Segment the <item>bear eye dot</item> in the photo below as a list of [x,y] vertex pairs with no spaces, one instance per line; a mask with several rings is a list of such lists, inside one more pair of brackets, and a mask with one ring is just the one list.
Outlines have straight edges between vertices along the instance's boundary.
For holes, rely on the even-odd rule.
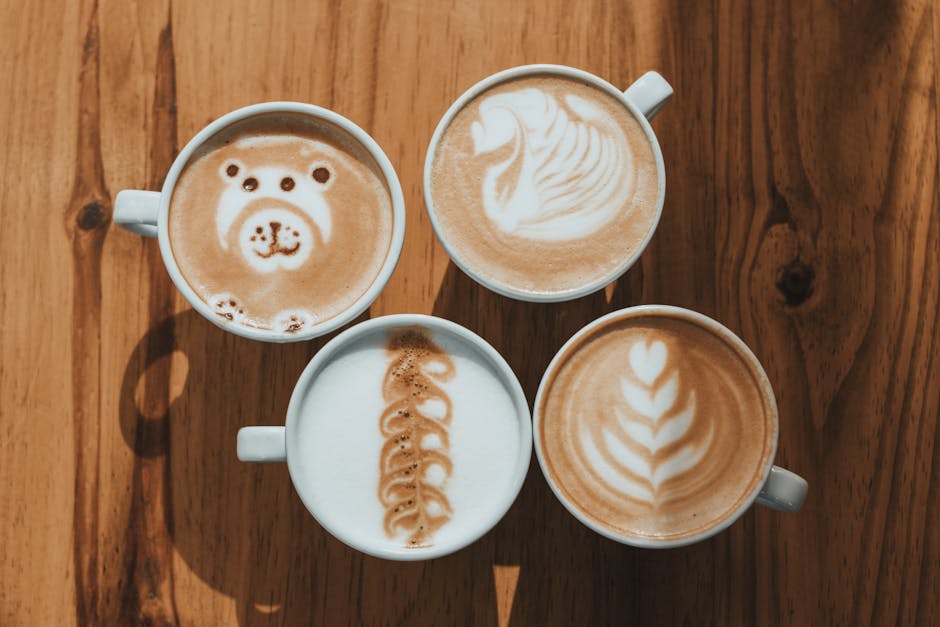
[[312,171],[312,176],[317,182],[322,184],[327,182],[330,177],[330,173],[328,169],[324,167],[318,167]]
[[226,169],[226,173],[229,177],[233,177],[237,175],[239,171],[239,167],[235,164],[229,164]]
[[257,179],[253,177],[248,177],[250,178],[245,179],[242,185],[243,189],[250,192],[254,191],[258,187],[258,183]]
[[294,188],[295,184],[293,178],[289,177],[285,177],[281,180],[280,185],[281,189],[285,191],[290,191]]

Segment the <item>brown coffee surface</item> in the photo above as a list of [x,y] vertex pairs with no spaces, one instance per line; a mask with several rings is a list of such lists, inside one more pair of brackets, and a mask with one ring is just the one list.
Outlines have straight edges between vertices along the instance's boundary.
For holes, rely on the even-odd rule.
[[693,321],[673,315],[640,313],[614,319],[583,337],[568,349],[551,373],[537,409],[543,464],[557,488],[583,515],[616,534],[642,539],[672,541],[695,536],[734,516],[762,481],[772,457],[776,435],[775,407],[746,356],[720,336]]
[[440,234],[458,259],[488,281],[516,292],[539,294],[559,293],[613,279],[625,263],[640,248],[655,225],[659,184],[654,148],[643,127],[620,100],[598,88],[575,79],[553,75],[531,75],[498,84],[475,96],[454,116],[442,134],[432,159],[430,178],[431,210]]
[[[385,510],[383,525],[387,536],[393,538],[403,532],[407,537],[405,547],[411,548],[432,546],[434,533],[452,518],[453,512],[446,490],[446,482],[454,470],[450,455],[449,429],[452,418],[452,401],[441,385],[455,375],[454,363],[449,355],[433,342],[427,333],[419,328],[410,328],[390,336],[387,349],[391,362],[384,377],[382,393],[385,406],[380,419],[380,429],[384,439],[379,466],[379,498]],[[441,474],[433,479],[428,475],[433,467]],[[435,412],[428,407],[442,406],[443,411]]]
[[366,149],[340,128],[299,114],[278,113],[241,120],[215,135],[194,154],[180,175],[169,206],[169,241],[183,278],[220,317],[245,326],[294,333],[334,317],[353,305],[372,286],[389,253],[393,221],[392,203],[380,169]]

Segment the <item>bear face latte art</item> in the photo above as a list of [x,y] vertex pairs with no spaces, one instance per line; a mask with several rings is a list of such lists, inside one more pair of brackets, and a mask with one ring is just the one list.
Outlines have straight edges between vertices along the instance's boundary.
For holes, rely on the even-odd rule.
[[358,300],[376,280],[390,250],[393,219],[391,199],[379,168],[363,146],[339,128],[324,121],[287,113],[248,117],[226,128],[198,149],[182,171],[169,204],[169,239],[182,276],[195,292],[220,317],[235,324],[282,333],[296,333],[337,316]]
[[660,178],[653,143],[643,126],[621,99],[591,84],[564,75],[528,74],[500,82],[471,97],[453,116],[441,133],[429,161],[429,207],[438,232],[457,262],[480,276],[485,282],[521,297],[563,295],[588,285],[600,287],[623,271],[624,264],[643,248],[659,217]]
[[537,436],[543,468],[554,488],[581,515],[610,534],[642,541],[679,542],[698,537],[741,514],[762,484],[774,454],[776,441],[776,412],[772,394],[749,356],[722,334],[680,314],[639,312],[615,315],[573,340],[556,358],[545,377],[537,402]]

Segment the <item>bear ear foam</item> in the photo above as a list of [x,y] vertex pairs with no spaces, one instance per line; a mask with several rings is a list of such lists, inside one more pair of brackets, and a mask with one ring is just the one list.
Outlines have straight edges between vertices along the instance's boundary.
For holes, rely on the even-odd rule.
[[247,174],[243,163],[236,159],[229,158],[224,160],[219,170],[220,177],[225,181],[239,180]]
[[334,181],[334,170],[330,165],[324,162],[318,162],[311,165],[309,169],[310,175],[312,179],[321,189],[325,189],[332,185]]

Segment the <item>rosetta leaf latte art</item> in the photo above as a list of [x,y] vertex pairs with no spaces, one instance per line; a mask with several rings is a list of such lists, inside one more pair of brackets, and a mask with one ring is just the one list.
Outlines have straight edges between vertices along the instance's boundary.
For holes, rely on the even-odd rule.
[[626,497],[654,506],[668,498],[666,485],[668,481],[694,469],[707,453],[714,435],[710,424],[702,436],[693,434],[698,418],[695,390],[684,390],[677,368],[670,366],[667,347],[662,341],[656,340],[648,344],[644,341],[634,343],[629,353],[630,372],[620,378],[619,401],[601,421],[598,429],[580,431],[580,439],[584,455],[607,486]]
[[454,370],[453,361],[422,330],[409,329],[391,337],[388,345],[391,361],[384,378],[382,392],[386,404],[380,419],[380,428],[385,441],[381,451],[379,466],[380,475],[378,496],[385,510],[383,525],[388,537],[393,538],[405,534],[405,547],[413,548],[430,546],[434,532],[451,519],[452,511],[446,492],[446,483],[452,472],[450,453],[449,430],[452,414],[452,401],[439,384],[453,377]]

